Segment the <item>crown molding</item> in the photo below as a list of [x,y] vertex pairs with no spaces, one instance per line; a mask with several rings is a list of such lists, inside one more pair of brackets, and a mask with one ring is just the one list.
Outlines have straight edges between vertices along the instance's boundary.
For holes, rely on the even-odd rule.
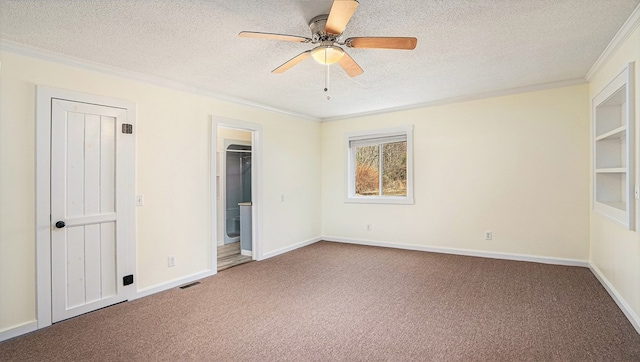
[[585,77],[586,81],[590,81],[594,75],[617,51],[622,45],[640,25],[640,3],[634,10],[604,50],[588,72]]
[[368,116],[418,109],[477,100],[517,94],[565,87],[584,84],[588,84],[586,80],[581,78],[562,81],[545,83],[522,87],[512,88],[495,91],[473,94],[462,96],[424,102],[400,107],[389,108],[380,110],[358,113],[342,116],[323,118],[321,122],[329,122]]
[[119,68],[58,53],[5,40],[0,39],[0,50],[51,62],[118,77],[193,94],[218,100],[250,107],[295,117],[305,120],[319,122],[320,118],[315,117],[278,108],[236,97],[229,96],[176,81],[126,70]]

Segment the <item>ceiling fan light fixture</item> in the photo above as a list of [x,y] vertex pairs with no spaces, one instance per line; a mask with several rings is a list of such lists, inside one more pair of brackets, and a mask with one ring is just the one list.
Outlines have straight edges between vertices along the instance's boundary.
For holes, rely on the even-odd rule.
[[339,47],[330,45],[328,46],[319,46],[315,48],[312,52],[312,57],[320,64],[324,65],[328,65],[333,64],[339,61],[344,55],[344,51]]

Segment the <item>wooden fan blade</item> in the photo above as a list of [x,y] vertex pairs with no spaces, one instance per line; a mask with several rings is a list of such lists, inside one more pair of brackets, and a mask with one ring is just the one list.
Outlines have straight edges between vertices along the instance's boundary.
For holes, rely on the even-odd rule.
[[303,52],[283,64],[272,71],[272,73],[276,73],[279,74],[284,72],[291,68],[300,62],[306,59],[311,56],[312,50],[308,50],[308,51]]
[[354,0],[334,0],[328,17],[325,26],[325,32],[333,34],[341,34],[344,30],[347,24],[351,18],[356,9],[358,5],[358,1]]
[[297,36],[282,34],[271,33],[259,32],[243,31],[238,34],[239,37],[254,38],[285,41],[307,43],[311,41],[311,39],[305,37]]
[[417,44],[417,38],[413,37],[356,37],[354,38],[350,38],[345,41],[345,46],[353,48],[371,48],[394,49],[414,50]]
[[363,73],[363,71],[361,67],[345,52],[342,57],[338,62],[338,63],[345,71],[350,77],[354,77],[359,75]]

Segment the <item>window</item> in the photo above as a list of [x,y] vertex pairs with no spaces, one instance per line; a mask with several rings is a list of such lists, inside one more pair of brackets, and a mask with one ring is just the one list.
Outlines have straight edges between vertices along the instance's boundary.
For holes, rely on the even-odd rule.
[[413,204],[412,175],[412,126],[374,131],[352,133],[345,135],[348,153],[347,180],[347,202]]

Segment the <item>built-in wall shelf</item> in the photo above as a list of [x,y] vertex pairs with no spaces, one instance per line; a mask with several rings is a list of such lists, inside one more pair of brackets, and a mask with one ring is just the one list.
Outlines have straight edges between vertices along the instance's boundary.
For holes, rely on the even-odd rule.
[[596,212],[630,229],[635,229],[634,169],[634,134],[633,130],[634,108],[634,63],[630,63],[625,69],[602,90],[592,101],[593,133],[593,148],[594,152],[593,169],[593,207]]

